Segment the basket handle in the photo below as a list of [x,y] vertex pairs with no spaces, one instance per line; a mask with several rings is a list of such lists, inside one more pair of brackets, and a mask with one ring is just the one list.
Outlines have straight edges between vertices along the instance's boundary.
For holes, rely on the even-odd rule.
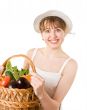
[[[22,57],[26,59],[31,67],[33,72],[37,72],[36,71],[35,67],[31,59],[25,55],[23,54],[18,54],[16,55],[10,56],[10,57],[6,59],[4,63],[3,62],[2,66],[5,67],[7,63],[10,59],[18,57]],[[3,69],[3,71],[4,71],[4,70]],[[2,73],[3,75],[3,72]]]

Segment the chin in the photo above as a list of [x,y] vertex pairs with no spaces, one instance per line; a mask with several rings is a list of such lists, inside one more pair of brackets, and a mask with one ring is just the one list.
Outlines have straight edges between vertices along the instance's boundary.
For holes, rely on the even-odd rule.
[[50,46],[51,49],[58,49],[60,47],[58,46]]
[[59,44],[54,44],[52,45],[51,43],[50,47],[53,49],[55,49],[59,48]]

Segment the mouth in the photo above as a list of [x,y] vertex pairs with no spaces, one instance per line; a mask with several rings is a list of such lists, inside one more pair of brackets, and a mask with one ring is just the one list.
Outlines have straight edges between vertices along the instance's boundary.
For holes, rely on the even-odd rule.
[[55,40],[50,40],[51,43],[54,44],[58,43],[59,39]]

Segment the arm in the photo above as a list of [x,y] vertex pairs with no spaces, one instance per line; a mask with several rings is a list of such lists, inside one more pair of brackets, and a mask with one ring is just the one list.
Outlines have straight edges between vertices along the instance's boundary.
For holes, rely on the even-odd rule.
[[69,90],[74,80],[77,70],[77,65],[76,61],[72,60],[70,60],[68,64],[66,66],[63,72],[63,75],[60,81],[56,91],[53,99],[58,101],[58,103],[61,103],[64,98]]
[[43,108],[45,109],[43,110],[58,110],[63,99],[66,95],[70,88],[74,80],[76,73],[77,68],[77,64],[74,60],[70,60],[72,61],[68,61],[70,62],[68,63],[63,71],[63,76],[62,76],[57,88],[53,98],[50,98],[48,94],[46,92],[44,88],[44,81],[41,77],[41,80],[40,77],[34,74],[34,76],[32,78],[31,83],[34,89],[35,93],[38,97],[39,98]]

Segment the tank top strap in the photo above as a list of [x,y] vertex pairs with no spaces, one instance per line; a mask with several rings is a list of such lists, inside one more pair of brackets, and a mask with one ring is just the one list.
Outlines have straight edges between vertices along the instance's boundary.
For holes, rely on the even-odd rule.
[[31,60],[33,61],[38,49],[39,48],[35,48],[32,55]]
[[71,60],[70,56],[69,58],[65,60],[63,64],[58,73],[61,74],[62,74],[62,72],[67,63]]

